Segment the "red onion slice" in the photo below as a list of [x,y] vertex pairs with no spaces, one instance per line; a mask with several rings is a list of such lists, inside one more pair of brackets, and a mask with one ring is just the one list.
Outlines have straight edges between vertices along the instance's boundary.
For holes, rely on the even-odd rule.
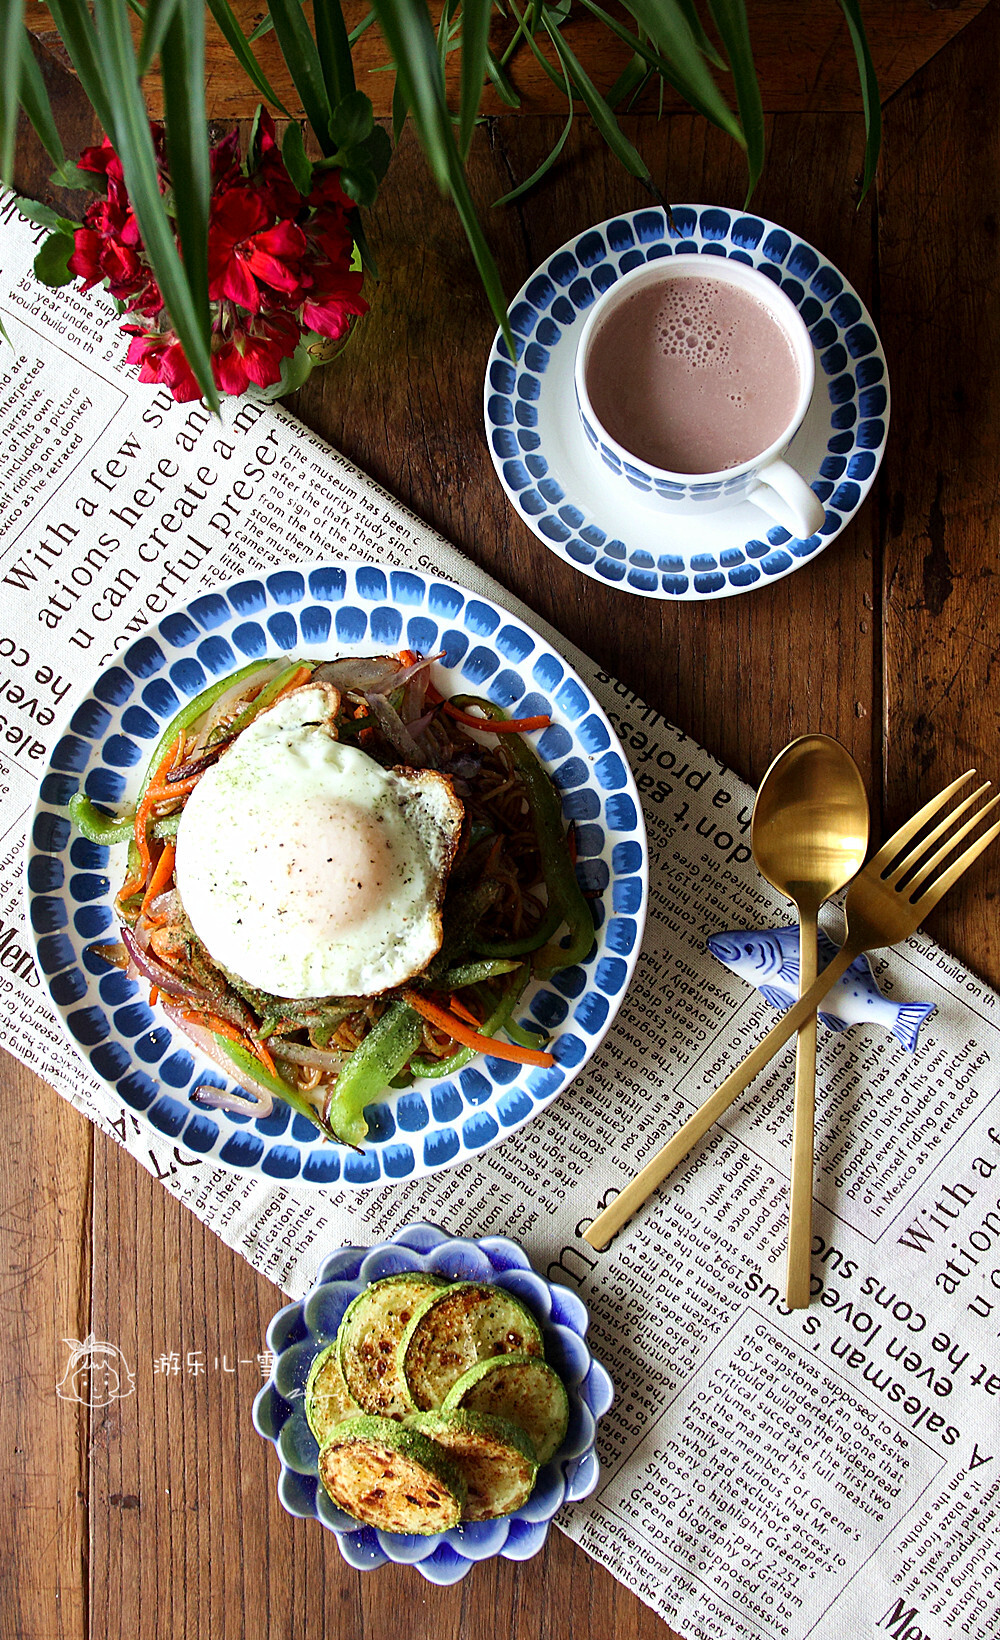
[[258,1102],[212,1084],[203,1084],[192,1091],[191,1099],[200,1106],[259,1117],[265,1114]]
[[195,1043],[209,1059],[242,1088],[256,1097],[257,1103],[247,1108],[245,1113],[264,1118],[273,1110],[274,1096],[271,1091],[241,1071],[237,1075],[237,1069],[220,1048],[211,1032],[205,1027],[183,1017],[183,1009],[164,1003],[164,1011]]
[[366,700],[384,735],[406,764],[421,768],[427,767],[427,756],[414,739],[409,730],[382,694],[366,693]]
[[432,664],[443,657],[444,651],[437,655],[424,657],[408,667],[397,669],[393,676],[380,686],[377,692],[384,693],[394,692],[397,688],[406,686],[414,679],[426,674],[426,681],[429,682],[429,669]]
[[165,994],[165,998],[203,1002],[209,1001],[209,993],[202,988],[184,981],[172,970],[161,963],[145,949],[129,929],[122,927],[120,931],[122,941],[135,967],[146,980]]
[[320,665],[313,674],[312,682],[328,682],[345,692],[354,690],[361,693],[382,688],[386,683],[390,689],[395,688],[400,669],[398,661],[390,656],[347,657]]

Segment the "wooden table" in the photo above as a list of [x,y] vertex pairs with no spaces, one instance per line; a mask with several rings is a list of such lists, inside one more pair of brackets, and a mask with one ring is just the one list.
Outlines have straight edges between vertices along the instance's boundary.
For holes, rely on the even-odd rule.
[[[854,208],[864,140],[855,80],[833,0],[752,4],[768,109],[769,163],[754,206],[823,249],[873,307],[889,357],[895,406],[888,450],[875,493],[845,536],[787,580],[723,602],[675,605],[632,598],[576,574],[542,547],[510,510],[497,485],[481,427],[481,377],[493,326],[453,213],[437,196],[410,136],[402,141],[370,230],[384,273],[370,319],[342,362],[318,374],[290,407],[648,701],[753,782],[786,740],[809,729],[837,735],[857,756],[872,794],[875,831],[891,827],[959,770],[975,762],[997,775],[999,408],[992,395],[1000,333],[1000,0],[869,0],[865,7],[886,101],[884,151],[877,191]],[[0,1203],[9,1261],[1,1323],[6,1386],[0,1406],[12,1491],[5,1492],[0,1634],[26,1640],[132,1636],[370,1640],[667,1636],[665,1625],[559,1534],[527,1565],[490,1562],[452,1590],[437,1590],[400,1567],[363,1577],[347,1569],[324,1534],[279,1509],[272,1454],[249,1425],[264,1330],[282,1295],[28,1072],[5,1058]],[[572,233],[644,199],[581,118],[553,177],[517,206],[486,215],[507,291]],[[741,205],[745,178],[737,150],[697,118],[676,112],[625,121],[670,198]],[[537,90],[529,114],[489,118],[475,139],[471,177],[483,206],[537,166],[561,121]],[[995,908],[1000,866],[995,853],[934,915],[930,931],[976,970],[1000,984]],[[92,1413],[54,1395],[67,1358],[65,1337],[115,1340],[136,1372],[136,1394]],[[86,110],[69,75],[44,59],[69,148],[92,139]],[[45,168],[27,137],[20,148],[19,186],[43,195]],[[174,1353],[181,1371],[154,1370]]]

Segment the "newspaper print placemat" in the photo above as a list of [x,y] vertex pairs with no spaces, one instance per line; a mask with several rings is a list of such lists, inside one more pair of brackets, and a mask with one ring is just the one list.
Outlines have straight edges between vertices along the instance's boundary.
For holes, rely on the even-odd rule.
[[[690,1640],[841,1640],[845,1634],[907,1640],[993,1640],[1000,1615],[1000,1153],[998,996],[920,935],[876,965],[887,994],[937,1004],[912,1054],[881,1029],[821,1034],[814,1305],[791,1315],[782,1300],[791,1123],[790,1050],[777,1060],[604,1256],[591,1252],[580,1231],[766,1029],[767,1005],[705,951],[706,935],[789,921],[750,863],[751,792],[712,756],[559,638],[454,549],[282,410],[227,403],[222,424],[126,373],[105,297],[42,288],[30,273],[34,237],[8,199],[1,203],[0,310],[11,341],[0,363],[0,1039],[282,1290],[300,1296],[332,1246],[376,1240],[418,1217],[457,1233],[508,1233],[523,1242],[540,1271],[579,1290],[592,1310],[592,1347],[614,1376],[618,1399],[602,1427],[600,1485],[592,1498],[561,1515],[561,1528]],[[651,861],[650,918],[636,978],[602,1050],[560,1099],[511,1141],[434,1178],[362,1192],[280,1185],[211,1165],[141,1126],[79,1060],[48,1008],[21,917],[23,826],[49,749],[93,674],[178,601],[253,571],[359,554],[453,578],[529,619],[578,669],[616,724],[643,795]],[[263,438],[280,458],[264,471],[254,455]]]

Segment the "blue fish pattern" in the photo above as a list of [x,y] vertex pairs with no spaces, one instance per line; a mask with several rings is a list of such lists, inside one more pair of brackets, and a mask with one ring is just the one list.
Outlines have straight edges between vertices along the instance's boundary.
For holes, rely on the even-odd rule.
[[[779,928],[764,931],[734,932],[709,936],[706,943],[713,956],[738,976],[757,988],[769,1004],[785,1012],[799,996],[799,933],[797,928]],[[818,1014],[820,1021],[837,1033],[857,1024],[880,1024],[907,1050],[914,1051],[921,1025],[934,1010],[934,1003],[896,1004],[881,994],[867,956],[857,957],[829,994],[829,1007]],[[821,929],[818,936],[819,969],[826,967],[839,948]]]

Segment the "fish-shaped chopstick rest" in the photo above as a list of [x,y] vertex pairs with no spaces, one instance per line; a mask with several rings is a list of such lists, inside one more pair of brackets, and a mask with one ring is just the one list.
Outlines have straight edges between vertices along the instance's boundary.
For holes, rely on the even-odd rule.
[[[785,1011],[797,1000],[799,985],[799,936],[797,928],[780,928],[756,932],[733,932],[709,936],[706,943],[713,956],[741,978],[757,988],[768,1004]],[[867,955],[858,956],[829,994],[829,1006],[818,1014],[819,1021],[838,1033],[856,1024],[878,1024],[886,1029],[909,1051],[915,1049],[920,1026],[936,1006],[931,1003],[895,1004],[880,992]],[[818,934],[819,967],[824,968],[839,949],[821,929]]]

